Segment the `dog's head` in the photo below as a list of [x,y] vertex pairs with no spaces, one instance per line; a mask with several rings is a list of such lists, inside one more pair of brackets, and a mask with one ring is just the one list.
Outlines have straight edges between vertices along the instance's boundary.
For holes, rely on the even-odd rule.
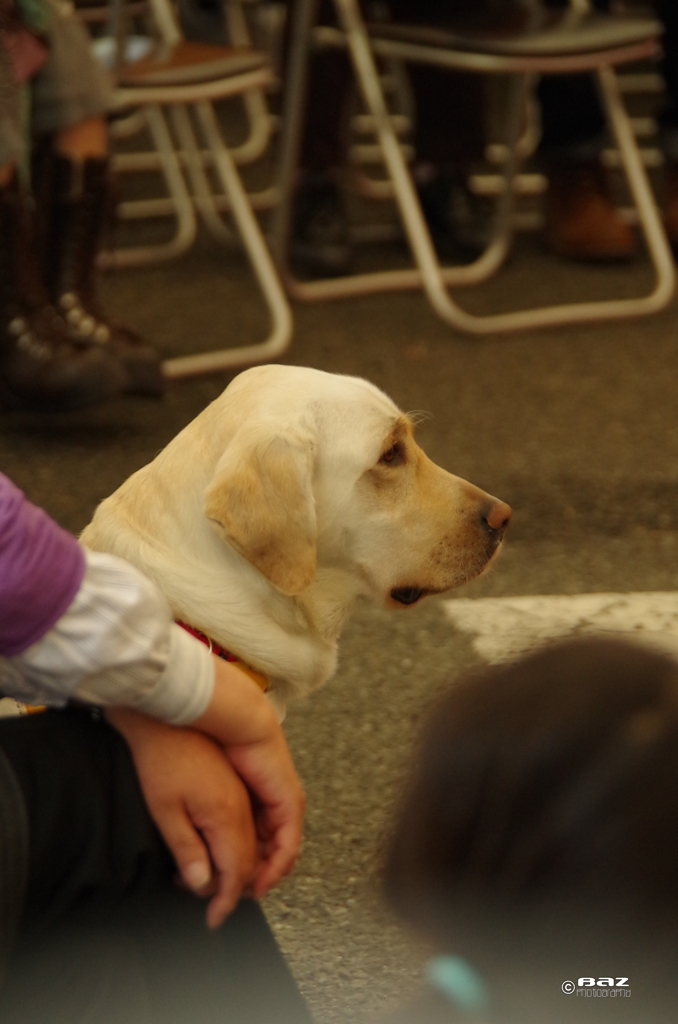
[[300,595],[323,569],[347,570],[358,582],[359,588],[393,605],[410,605],[428,593],[439,593],[468,581],[484,570],[498,550],[512,511],[507,505],[430,462],[415,440],[411,421],[382,392],[364,380],[294,367],[266,366],[239,375],[222,396],[229,424],[228,439],[204,498],[204,511],[224,539],[283,593]]

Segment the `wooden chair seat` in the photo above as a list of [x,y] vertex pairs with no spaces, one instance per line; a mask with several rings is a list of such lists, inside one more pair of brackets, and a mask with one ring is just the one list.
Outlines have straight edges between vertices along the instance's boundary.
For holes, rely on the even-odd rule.
[[120,86],[137,87],[181,86],[213,81],[238,75],[264,67],[270,62],[266,53],[252,48],[198,43],[181,40],[173,44],[160,43],[150,55],[135,62],[123,65],[118,72],[118,82]]
[[663,26],[657,19],[643,17],[624,17],[545,8],[537,8],[525,13],[525,17],[495,29],[475,29],[471,23],[467,30],[443,25],[429,26],[380,23],[367,25],[370,37],[437,48],[510,57],[550,57],[609,51],[658,38],[663,34]]

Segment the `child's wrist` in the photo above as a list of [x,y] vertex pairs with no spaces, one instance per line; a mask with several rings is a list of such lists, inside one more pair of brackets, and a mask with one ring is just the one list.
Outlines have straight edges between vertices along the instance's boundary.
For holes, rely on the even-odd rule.
[[224,745],[237,745],[257,742],[268,738],[279,726],[272,706],[255,682],[235,664],[216,658],[213,697],[205,712],[192,723],[193,727],[208,733]]

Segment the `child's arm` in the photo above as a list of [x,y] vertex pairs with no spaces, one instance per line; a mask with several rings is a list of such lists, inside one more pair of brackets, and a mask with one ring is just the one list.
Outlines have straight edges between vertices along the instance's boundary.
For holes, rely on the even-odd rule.
[[217,887],[208,909],[208,924],[214,928],[230,912],[246,884],[255,897],[261,897],[291,870],[300,850],[305,798],[282,731],[271,705],[250,677],[230,663],[214,658],[214,687],[208,707],[187,729],[164,724],[137,712],[121,708],[106,708],[106,716],[128,741],[148,808],[171,850],[185,882],[198,893],[212,882]]
[[253,680],[234,665],[221,659],[215,659],[215,680],[212,698],[205,712],[192,722],[192,726],[211,736],[222,745],[229,759],[251,792],[253,799],[261,862],[253,880],[253,894],[260,898],[293,868],[300,849],[305,801],[304,794],[273,707]]
[[170,726],[128,709],[107,708],[105,716],[127,741],[148,810],[171,851],[183,882],[198,895],[212,896],[206,913],[209,927],[217,927],[234,908],[244,890],[251,887],[259,862],[250,798],[245,786],[220,749],[213,741],[193,730]]

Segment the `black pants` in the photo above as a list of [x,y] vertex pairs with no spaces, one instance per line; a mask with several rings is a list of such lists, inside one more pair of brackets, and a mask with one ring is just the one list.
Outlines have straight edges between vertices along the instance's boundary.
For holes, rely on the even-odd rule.
[[23,912],[0,994],[0,1020],[5,1024],[100,1024],[311,1024],[311,1017],[257,902],[245,899],[219,930],[210,932],[204,922],[205,904],[175,887],[173,861],[145,808],[127,746],[113,729],[83,711],[69,710],[0,721],[0,748],[24,799],[28,828],[28,867]]
[[[471,160],[481,157],[484,149],[484,84],[482,76],[447,71],[414,63],[407,66],[416,102],[417,113],[413,140],[418,161],[465,166]],[[344,164],[346,113],[353,75],[347,54],[340,50],[324,50],[311,54],[305,127],[300,166],[314,174]],[[388,5],[393,21],[431,23],[439,21],[441,13],[464,14],[475,12],[479,0],[416,0],[389,0]],[[319,18],[321,23],[334,23],[334,9],[331,0],[321,0]],[[288,28],[291,22],[295,0],[288,4]],[[500,0],[501,5],[509,4],[512,0]]]

